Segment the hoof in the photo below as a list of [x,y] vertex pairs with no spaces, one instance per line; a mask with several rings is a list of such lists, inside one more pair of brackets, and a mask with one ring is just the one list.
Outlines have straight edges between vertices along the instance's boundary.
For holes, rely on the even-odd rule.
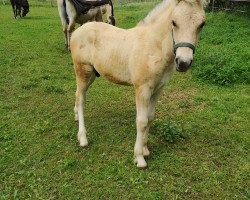
[[80,147],[85,148],[86,148],[90,145],[88,143],[82,144],[84,143],[80,143]]
[[87,138],[80,134],[78,134],[78,140],[80,144],[81,147],[87,147],[88,146],[88,142]]
[[88,148],[88,142],[80,142],[80,147],[86,148],[87,146]]
[[138,168],[141,169],[146,169],[147,168],[147,164],[143,156],[139,156],[135,157],[134,163],[135,162],[136,163]]
[[137,168],[141,170],[144,170],[148,168],[148,166],[147,165],[143,166],[138,166],[137,164]]

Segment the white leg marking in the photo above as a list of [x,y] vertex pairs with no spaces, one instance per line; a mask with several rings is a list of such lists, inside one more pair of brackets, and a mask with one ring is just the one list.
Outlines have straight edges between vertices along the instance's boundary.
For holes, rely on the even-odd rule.
[[[84,105],[83,107],[84,102],[84,98],[85,94],[84,95],[81,94],[79,98],[78,112],[79,120],[79,124],[78,139],[80,143],[80,146],[84,147],[88,146],[88,143],[86,135],[86,131],[84,121]],[[83,92],[85,93],[85,91]]]
[[144,158],[144,153],[146,154],[150,153],[145,145],[145,140],[147,140],[147,134],[149,127],[150,123],[149,125],[148,115],[150,103],[151,94],[151,90],[146,86],[145,87],[137,88],[136,93],[136,103],[137,117],[136,121],[137,129],[137,134],[134,152],[138,168],[146,168],[147,164]]

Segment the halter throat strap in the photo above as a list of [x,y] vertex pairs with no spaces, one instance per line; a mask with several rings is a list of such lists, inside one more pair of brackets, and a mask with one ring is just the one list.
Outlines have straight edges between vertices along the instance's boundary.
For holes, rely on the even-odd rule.
[[192,49],[193,51],[193,55],[195,52],[195,46],[193,44],[184,42],[180,42],[182,43],[176,43],[175,45],[175,42],[173,46],[174,48],[174,54],[176,54],[176,52],[177,48],[182,47],[188,47]]

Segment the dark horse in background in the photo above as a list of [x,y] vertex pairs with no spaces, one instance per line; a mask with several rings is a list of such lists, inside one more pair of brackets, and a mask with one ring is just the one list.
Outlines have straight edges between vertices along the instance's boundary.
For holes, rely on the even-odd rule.
[[17,16],[21,17],[25,17],[26,15],[29,11],[29,5],[28,0],[10,0],[13,10],[15,19]]

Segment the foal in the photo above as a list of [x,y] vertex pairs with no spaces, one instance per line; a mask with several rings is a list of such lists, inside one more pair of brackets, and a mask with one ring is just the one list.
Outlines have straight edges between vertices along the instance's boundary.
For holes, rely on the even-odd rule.
[[164,85],[169,81],[176,66],[176,71],[185,72],[191,66],[196,43],[200,32],[205,22],[205,13],[203,9],[207,2],[202,0],[165,0],[152,11],[136,27],[126,30],[114,27],[104,23],[91,22],[84,25],[79,28],[73,33],[71,41],[71,50],[77,82],[76,98],[74,110],[75,112],[75,119],[79,121],[79,126],[78,139],[82,148],[88,145],[84,120],[84,107],[86,92],[88,88],[95,78],[95,70],[102,76],[115,83],[134,86],[136,93],[136,108],[137,114],[136,118],[137,136],[134,150],[135,160],[138,168],[145,168],[147,164],[144,157],[150,154],[147,145],[149,129],[155,114],[155,105]]

